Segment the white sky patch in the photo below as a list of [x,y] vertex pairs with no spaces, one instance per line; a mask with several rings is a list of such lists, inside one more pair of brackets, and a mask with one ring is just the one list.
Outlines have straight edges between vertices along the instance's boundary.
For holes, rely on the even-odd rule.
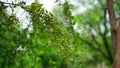
[[81,8],[80,6],[77,10],[73,11],[72,12],[73,17],[74,15],[82,13],[87,10],[87,8],[83,6]]
[[73,24],[73,27],[76,33],[77,31],[80,35],[81,34],[85,33],[85,31],[83,27],[82,26],[79,30],[78,25],[78,24],[77,22],[74,26]]
[[53,11],[52,10],[56,3],[55,4],[55,0],[39,0],[40,3],[42,3],[44,8],[49,11]]
[[9,6],[6,10],[7,10],[7,13],[8,15],[15,14],[21,24],[21,28],[25,29],[26,28],[27,28],[30,23],[30,18],[29,20],[30,16],[29,13],[25,11],[25,10],[18,6],[15,8],[14,9],[13,13],[12,10]]
[[76,0],[71,0],[70,3],[74,5],[80,7],[77,9],[72,11],[72,15],[74,16],[74,15],[82,13],[87,10],[87,7],[86,7],[81,4]]
[[26,49],[26,47],[22,47],[20,44],[18,48],[17,46],[17,51],[25,51]]

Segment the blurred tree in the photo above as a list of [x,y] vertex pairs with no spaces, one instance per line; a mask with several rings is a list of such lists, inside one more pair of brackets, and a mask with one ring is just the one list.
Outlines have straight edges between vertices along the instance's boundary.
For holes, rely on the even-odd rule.
[[[76,15],[72,19],[77,25],[78,29],[75,29],[79,31],[79,29],[83,31],[84,32],[80,32],[80,34],[77,34],[76,32],[77,35],[73,37],[77,37],[78,40],[84,43],[81,45],[88,45],[88,48],[90,48],[90,53],[94,55],[92,57],[92,61],[91,59],[84,63],[87,65],[87,66],[91,64],[95,65],[95,64],[97,65],[99,63],[105,62],[107,65],[111,67],[111,66],[113,62],[113,51],[110,34],[110,28],[108,18],[108,13],[106,7],[106,1],[102,1],[100,0],[96,1],[92,0],[91,1],[83,0],[78,0],[80,3],[81,4],[88,8],[87,11],[84,12],[80,14]],[[60,21],[66,26],[68,24],[66,24],[68,20],[68,19],[64,18],[67,17],[65,16],[70,17],[66,15],[73,15],[71,14],[73,13],[69,14],[70,13],[66,10],[70,10],[75,11],[73,10],[67,6],[67,9],[64,5],[70,4],[70,1],[69,3],[65,3],[64,2],[63,7],[57,7],[58,9],[55,8],[53,11]],[[72,26],[76,24],[71,24]],[[75,35],[74,31],[71,33],[74,33]],[[116,6],[118,5],[116,4],[115,4]],[[118,11],[119,10],[115,11],[118,12]],[[81,58],[80,60],[82,60]]]

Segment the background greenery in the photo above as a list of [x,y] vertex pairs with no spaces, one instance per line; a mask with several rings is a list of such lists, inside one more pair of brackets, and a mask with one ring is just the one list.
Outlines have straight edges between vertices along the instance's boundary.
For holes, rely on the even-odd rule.
[[[77,0],[75,1],[80,5],[74,5],[73,1],[66,0],[63,2],[60,0],[56,0],[55,2],[57,5],[53,8],[52,12],[48,12],[43,6],[43,5],[36,1],[29,5],[26,5],[26,2],[24,1],[8,3],[0,0],[0,68],[111,68],[114,56],[113,55],[113,50],[111,42],[110,31],[110,27],[108,19],[108,14],[106,8],[105,10],[106,5],[106,1],[104,0]],[[24,24],[24,21],[21,22],[17,16],[14,12],[16,7],[19,7],[24,10],[24,13],[28,13],[28,15],[26,15],[27,19],[25,20],[29,20],[28,24]],[[120,13],[120,3],[116,1],[118,1],[119,0],[114,0],[115,5],[115,9],[117,17],[119,17]],[[84,6],[87,10],[81,13],[80,12],[75,14],[74,14],[79,8],[81,4],[83,6]],[[9,16],[9,11],[5,10],[9,8],[13,11],[12,12]],[[23,26],[28,26],[26,27]]]

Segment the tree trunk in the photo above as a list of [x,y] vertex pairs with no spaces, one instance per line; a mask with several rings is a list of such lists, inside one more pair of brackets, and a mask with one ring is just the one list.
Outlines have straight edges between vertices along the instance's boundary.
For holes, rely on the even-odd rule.
[[[113,68],[120,68],[120,24],[119,25],[117,31],[117,36],[116,40],[117,38],[116,42],[117,41],[116,49],[115,60],[114,58]],[[118,22],[120,23],[120,21]]]
[[113,0],[107,0],[107,8],[109,16],[111,29],[111,34],[113,46],[114,50],[115,56],[114,62],[112,67],[115,68],[120,68],[120,21],[117,29],[116,20],[114,9]]

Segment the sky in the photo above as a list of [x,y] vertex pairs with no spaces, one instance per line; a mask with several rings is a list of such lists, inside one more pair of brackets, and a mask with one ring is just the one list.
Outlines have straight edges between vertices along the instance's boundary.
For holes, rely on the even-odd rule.
[[48,11],[52,11],[52,8],[56,5],[55,0],[39,0],[39,2],[43,4],[43,8],[44,6]]

